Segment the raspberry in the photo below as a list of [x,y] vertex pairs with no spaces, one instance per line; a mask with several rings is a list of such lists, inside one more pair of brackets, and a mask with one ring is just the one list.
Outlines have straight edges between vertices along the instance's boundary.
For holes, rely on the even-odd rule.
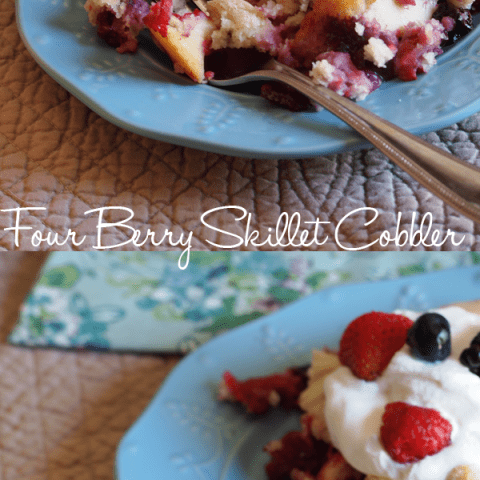
[[406,317],[401,315],[378,312],[370,312],[355,319],[348,325],[341,339],[339,356],[341,363],[349,367],[357,377],[366,380],[373,380],[379,376],[388,365],[394,354],[405,344],[408,331],[414,322]]
[[430,455],[436,454],[451,443],[452,425],[434,409],[415,406],[402,402],[394,402],[387,405],[382,418],[383,424],[380,431],[381,440],[385,448],[393,460],[400,463],[410,463],[418,461]]

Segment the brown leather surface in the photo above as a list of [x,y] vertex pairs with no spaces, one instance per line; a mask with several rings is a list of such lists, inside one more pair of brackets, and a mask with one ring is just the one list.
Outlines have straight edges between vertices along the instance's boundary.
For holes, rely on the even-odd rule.
[[101,354],[89,352],[70,352],[42,349],[27,349],[6,345],[5,339],[16,319],[19,307],[45,257],[45,253],[0,252],[0,479],[8,480],[111,480],[113,476],[114,455],[119,441],[124,433],[147,405],[167,374],[180,358],[172,356]]
[[[206,210],[224,205],[239,205],[252,214],[252,228],[259,229],[275,225],[281,212],[300,213],[304,221],[331,221],[325,232],[330,238],[322,249],[338,250],[333,234],[336,223],[355,208],[370,207],[378,210],[380,219],[368,227],[364,227],[365,216],[351,218],[344,223],[341,234],[342,245],[351,247],[367,245],[387,229],[394,231],[399,211],[403,214],[402,225],[409,225],[414,211],[418,213],[415,226],[424,212],[432,212],[435,226],[444,235],[448,229],[467,235],[459,248],[466,250],[478,250],[480,245],[480,227],[453,212],[375,150],[287,161],[244,159],[204,152],[148,139],[117,127],[95,114],[43,72],[23,45],[15,23],[14,0],[1,0],[0,13],[0,209],[23,207],[46,207],[45,211],[31,212],[23,222],[41,231],[64,235],[69,228],[88,238],[78,248],[70,243],[53,249],[90,249],[95,242],[95,223],[84,215],[87,210],[104,206],[123,206],[134,210],[134,227],[162,232],[167,228],[193,234],[192,244],[194,249],[213,249],[206,239],[225,245],[232,238],[201,226],[200,217]],[[429,140],[445,147],[463,159],[479,163],[480,116],[475,116],[461,123],[428,136]],[[12,215],[4,212],[0,214],[0,249],[11,250],[16,249],[13,233],[3,230],[13,225]],[[213,226],[229,229],[234,222],[234,213],[212,219]],[[25,232],[18,247],[23,250],[51,250],[47,244],[35,247]],[[111,233],[112,245],[125,239],[125,232],[117,227]],[[143,249],[160,249],[172,247],[147,244]],[[450,250],[454,248],[448,241],[441,249]],[[139,249],[129,243],[124,249]]]

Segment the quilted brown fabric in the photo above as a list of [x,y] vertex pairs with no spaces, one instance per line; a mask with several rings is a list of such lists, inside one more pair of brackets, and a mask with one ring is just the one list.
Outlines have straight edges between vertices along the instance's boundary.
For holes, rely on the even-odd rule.
[[167,374],[178,361],[179,357],[171,356],[100,354],[89,352],[71,352],[13,347],[6,344],[6,337],[16,320],[19,307],[45,257],[45,253],[1,252],[0,260],[0,479],[8,480],[109,480],[113,478],[114,457],[119,440],[147,405]]
[[[448,229],[466,236],[458,248],[477,251],[480,246],[480,226],[458,215],[405,174],[375,149],[297,160],[260,160],[229,157],[155,141],[118,128],[95,114],[43,72],[23,45],[15,23],[14,0],[0,0],[0,210],[24,207],[46,207],[45,211],[30,212],[21,222],[47,234],[65,235],[69,228],[87,239],[78,247],[68,241],[64,246],[33,245],[29,232],[22,232],[17,248],[13,233],[5,229],[13,226],[14,218],[11,213],[0,212],[0,250],[91,249],[96,243],[94,217],[85,217],[85,211],[104,206],[124,206],[134,210],[133,226],[145,232],[149,229],[162,233],[166,228],[192,235],[193,249],[213,249],[208,240],[224,246],[233,240],[230,236],[201,225],[200,216],[207,210],[224,205],[239,205],[252,214],[252,229],[264,229],[274,226],[282,212],[301,214],[302,221],[331,221],[322,234],[329,236],[322,249],[338,250],[340,246],[334,239],[334,228],[341,219],[356,208],[371,207],[379,211],[379,220],[365,228],[365,215],[348,218],[343,224],[339,238],[343,247],[364,246],[377,239],[384,230],[395,231],[398,211],[403,213],[401,227],[410,225],[414,211],[418,214],[413,225],[417,226],[421,215],[430,211],[443,238]],[[427,136],[430,141],[446,147],[463,159],[479,164],[480,116],[474,116],[465,121]],[[211,224],[219,229],[242,232],[233,212],[213,218]],[[129,239],[126,231],[116,226],[109,231],[110,245]],[[122,249],[165,249],[170,245],[136,247],[130,243]],[[456,248],[448,241],[441,249],[450,250]]]

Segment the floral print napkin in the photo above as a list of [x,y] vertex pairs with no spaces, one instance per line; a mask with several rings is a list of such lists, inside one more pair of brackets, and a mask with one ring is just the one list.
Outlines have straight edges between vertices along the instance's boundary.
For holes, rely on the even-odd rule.
[[22,306],[17,324],[9,337],[9,342],[16,345],[113,350],[163,352],[186,352],[222,332],[258,318],[317,290],[347,283],[372,281],[480,263],[480,254],[466,252],[192,252],[187,269],[181,270],[178,265],[178,254],[173,252],[56,252],[50,255],[36,284]]

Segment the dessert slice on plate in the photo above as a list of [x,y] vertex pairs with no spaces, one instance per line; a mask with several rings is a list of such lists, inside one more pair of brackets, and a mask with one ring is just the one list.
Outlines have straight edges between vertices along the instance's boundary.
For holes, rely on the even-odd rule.
[[[472,302],[461,307],[453,306],[421,314],[409,311],[401,311],[394,314],[372,312],[362,315],[351,322],[342,335],[338,352],[324,350],[314,351],[308,374],[307,388],[298,393],[298,388],[291,389],[298,395],[288,403],[302,409],[301,430],[289,433],[280,439],[271,441],[264,448],[272,457],[265,469],[270,480],[359,480],[365,477],[369,480],[387,479],[398,480],[480,480],[480,353],[480,316],[470,311],[480,312],[480,302]],[[274,376],[240,382],[227,372],[222,383],[220,398],[244,403],[249,408],[253,403],[252,397],[271,398],[270,408],[275,407],[284,395],[271,380]]]
[[192,12],[187,12],[182,15],[173,12],[173,2],[169,0],[163,0],[152,5],[150,12],[144,19],[145,24],[148,28],[156,44],[169,55],[174,64],[175,72],[180,73],[185,73],[197,83],[202,83],[205,78],[204,58],[210,47],[212,33],[215,27],[212,21],[201,11],[197,9]]
[[[250,52],[252,61],[247,62],[254,70],[256,53],[264,53],[312,78],[314,83],[325,86],[348,98],[361,100],[380,86],[382,81],[397,78],[407,81],[415,80],[418,74],[427,73],[435,63],[444,45],[465,35],[472,27],[472,12],[476,4],[470,0],[209,0],[202,11],[198,9],[188,10],[183,0],[159,0],[150,4],[145,0],[87,0],[85,6],[91,23],[97,27],[99,36],[120,52],[135,52],[138,46],[137,35],[143,29],[147,27],[157,46],[169,55],[177,72],[184,73],[199,84],[215,76],[216,68],[205,71],[205,57],[212,53],[230,49],[239,52],[238,58],[244,63]],[[236,59],[222,70],[234,73]]]

